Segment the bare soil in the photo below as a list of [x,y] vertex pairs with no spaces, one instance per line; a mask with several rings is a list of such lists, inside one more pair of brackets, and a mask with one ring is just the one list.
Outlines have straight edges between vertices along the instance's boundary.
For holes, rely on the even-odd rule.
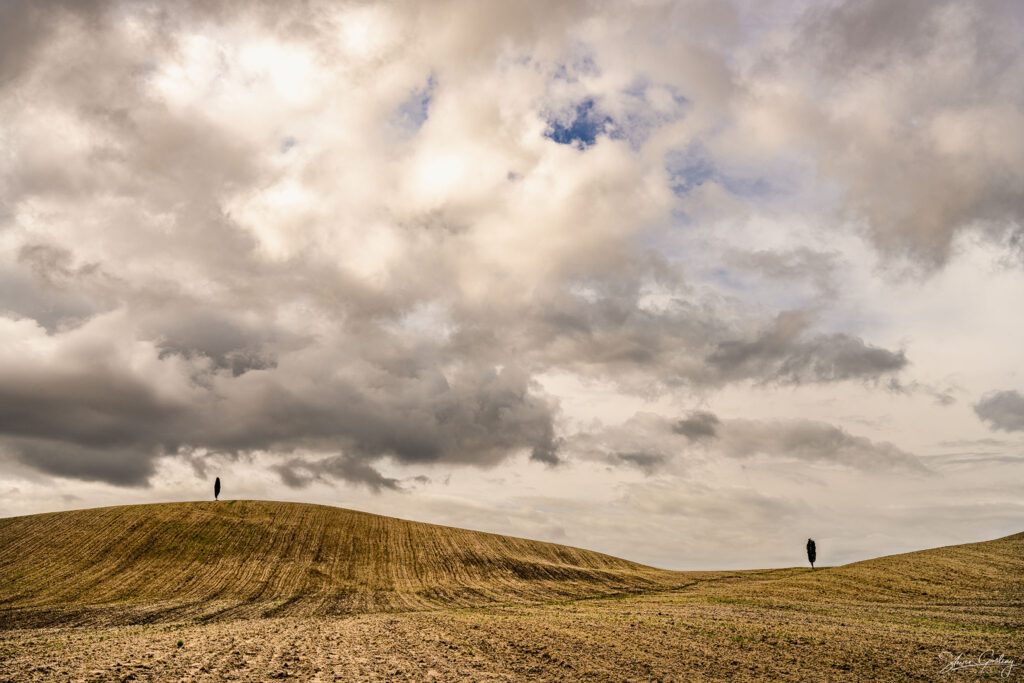
[[[661,583],[610,594],[607,583],[575,596],[543,596],[535,590],[491,591],[492,600],[444,605],[434,600],[415,610],[383,611],[330,615],[315,612],[320,602],[293,601],[309,613],[269,616],[194,608],[175,620],[174,613],[133,601],[122,615],[112,603],[89,605],[82,594],[70,622],[64,605],[36,601],[29,612],[48,623],[26,628],[21,605],[9,611],[21,615],[0,629],[0,681],[127,680],[545,680],[1015,680],[1024,678],[1024,533],[998,540],[887,557],[840,567],[689,574],[672,573]],[[947,670],[958,654],[962,665],[1003,656],[1003,663]],[[647,568],[632,570],[648,577]]]

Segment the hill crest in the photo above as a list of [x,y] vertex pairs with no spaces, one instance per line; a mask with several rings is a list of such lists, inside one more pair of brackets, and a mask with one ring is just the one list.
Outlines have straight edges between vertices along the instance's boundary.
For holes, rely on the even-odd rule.
[[509,602],[539,602],[668,588],[688,583],[687,574],[656,569],[604,554],[561,545],[399,519],[323,505],[261,501],[222,501],[118,506],[0,519],[0,628],[16,623],[119,623],[179,619],[210,619],[298,615],[327,615],[416,610]]

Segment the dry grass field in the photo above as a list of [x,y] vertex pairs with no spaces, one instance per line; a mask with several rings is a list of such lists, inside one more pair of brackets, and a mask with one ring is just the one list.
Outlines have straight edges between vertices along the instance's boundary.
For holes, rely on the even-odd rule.
[[402,520],[326,506],[249,501],[227,501],[116,507],[0,519],[0,628],[40,625],[106,625],[181,620],[200,621],[279,616],[321,616],[419,610],[510,602],[524,603],[642,591],[684,585],[686,576],[571,547]]
[[[690,573],[661,571],[600,554],[567,547],[405,521],[321,506],[238,501],[110,508],[0,520],[0,680],[455,680],[897,680],[1020,679],[1024,670],[1024,533],[993,541],[892,556],[835,568]],[[1016,662],[943,671],[957,654],[965,664],[987,652]]]

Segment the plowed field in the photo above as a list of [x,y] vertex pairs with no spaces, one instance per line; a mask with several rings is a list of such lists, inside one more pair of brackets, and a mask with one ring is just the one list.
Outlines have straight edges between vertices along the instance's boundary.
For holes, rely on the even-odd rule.
[[127,680],[702,680],[1020,680],[1024,671],[1024,536],[885,557],[840,567],[693,573],[665,572],[588,551],[317,506],[234,502],[122,507],[0,520],[0,681]]

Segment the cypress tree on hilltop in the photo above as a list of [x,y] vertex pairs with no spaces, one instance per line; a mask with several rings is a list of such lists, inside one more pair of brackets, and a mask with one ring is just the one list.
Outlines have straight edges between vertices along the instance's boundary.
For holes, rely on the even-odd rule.
[[813,569],[816,558],[816,545],[814,539],[808,539],[806,547],[808,559]]
[[221,488],[221,484],[218,476],[215,481],[214,489],[215,495],[215,500],[218,500],[219,495]]

